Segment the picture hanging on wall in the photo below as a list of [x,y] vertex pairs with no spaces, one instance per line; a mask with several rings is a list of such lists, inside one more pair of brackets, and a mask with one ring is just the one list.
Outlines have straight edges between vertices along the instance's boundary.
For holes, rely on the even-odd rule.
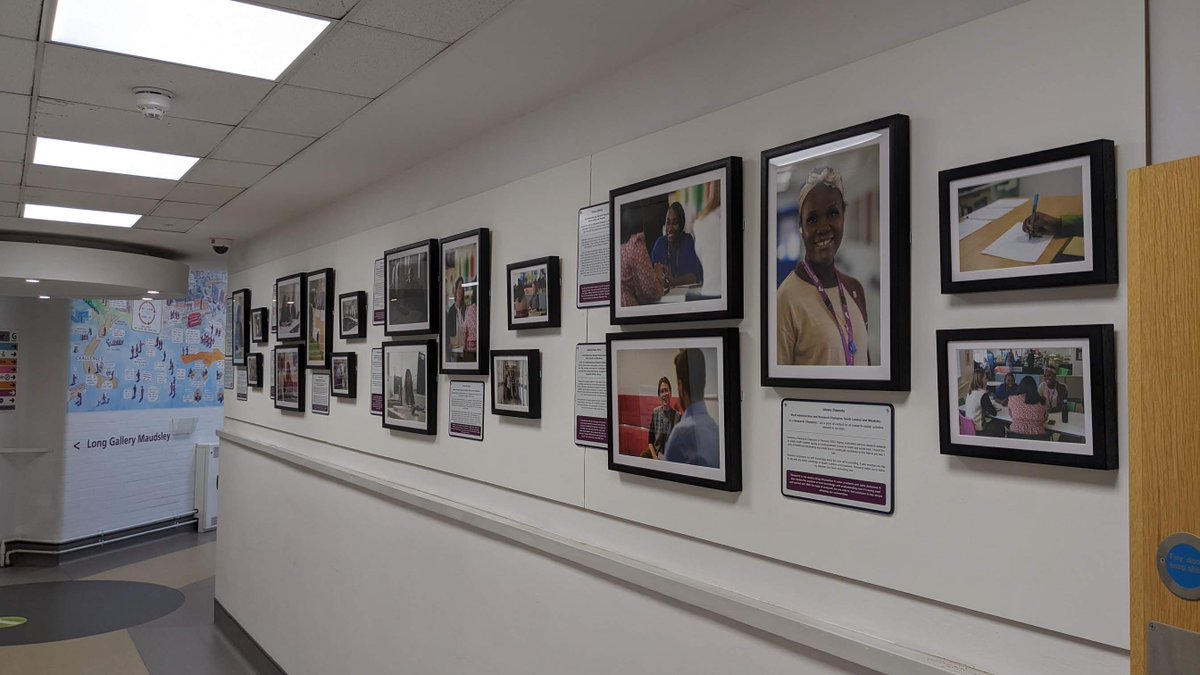
[[560,290],[561,282],[560,261],[557,255],[510,264],[507,267],[508,289],[508,329],[514,330],[561,326]]
[[607,334],[608,367],[609,469],[729,491],[741,491],[740,376],[737,328],[704,329]]
[[910,378],[909,119],[896,115],[763,151],[761,164],[762,244],[762,385],[841,389],[909,390]]
[[1109,139],[1088,142],[939,172],[942,279],[942,293],[955,293],[1092,284],[1118,283],[1115,146]]
[[344,339],[358,339],[367,337],[366,306],[366,291],[356,291],[350,293],[340,294],[339,299],[339,338]]
[[492,399],[492,415],[537,419],[541,418],[541,367],[539,350],[493,350],[491,354],[492,364],[491,378],[494,389]]
[[276,307],[277,341],[284,343],[297,342],[303,342],[305,338],[304,330],[307,318],[307,307],[305,299],[306,278],[304,273],[298,273],[277,279],[276,286]]
[[275,397],[273,406],[282,410],[304,412],[304,398],[306,374],[304,360],[304,346],[299,344],[276,346],[273,352],[273,372]]
[[250,319],[250,329],[251,341],[256,344],[264,344],[269,341],[268,322],[268,309],[264,307],[252,309]]
[[942,454],[1100,469],[1118,469],[1115,348],[1113,327],[1109,324],[1041,327],[1012,327],[937,331],[938,352],[940,432]]
[[487,374],[489,366],[488,359],[490,312],[490,234],[487,228],[479,228],[441,240],[441,302],[443,315],[442,326],[442,371],[455,374]]
[[261,388],[263,385],[263,355],[260,353],[252,353],[247,355],[247,366],[246,370],[249,386],[255,388]]
[[307,273],[305,279],[306,291],[305,295],[307,307],[306,312],[307,325],[306,338],[307,350],[306,359],[308,368],[325,370],[329,369],[329,355],[332,350],[334,293],[334,271],[331,267]]
[[332,385],[331,390],[332,396],[340,398],[356,398],[357,386],[357,373],[356,354],[352,352],[332,353],[331,360]]
[[437,334],[439,313],[437,266],[439,242],[433,238],[402,247],[391,249],[385,253],[385,333],[390,336]]
[[610,279],[611,289],[610,320],[613,325],[741,318],[743,312],[742,257],[743,222],[742,215],[742,159],[729,157],[620,188],[610,192]]
[[433,339],[408,339],[383,344],[384,413],[381,419],[384,428],[426,435],[435,435],[437,431],[438,374],[437,365],[437,341]]
[[246,366],[246,355],[249,351],[250,341],[250,324],[249,317],[250,311],[249,306],[251,294],[249,289],[240,289],[231,293],[231,315],[232,325],[228,328],[232,341],[232,350],[233,366]]

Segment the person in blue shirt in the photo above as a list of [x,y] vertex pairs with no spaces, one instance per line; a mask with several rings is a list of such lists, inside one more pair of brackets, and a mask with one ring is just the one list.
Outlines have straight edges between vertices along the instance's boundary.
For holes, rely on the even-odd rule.
[[665,235],[658,238],[654,244],[651,253],[651,261],[658,270],[662,265],[668,273],[663,276],[667,286],[676,286],[692,284],[699,284],[703,282],[703,269],[695,248],[694,236],[685,232],[686,218],[682,205],[678,202],[672,202],[668,209],[665,220]]
[[673,429],[667,441],[664,456],[664,460],[715,468],[719,467],[720,460],[720,430],[718,424],[709,414],[704,401],[706,371],[704,355],[699,348],[681,349],[674,359],[680,401],[684,409],[683,415]]
[[1002,404],[1006,404],[1009,397],[1017,393],[1019,389],[1014,374],[1010,372],[1006,374],[1002,384],[996,387],[993,397]]

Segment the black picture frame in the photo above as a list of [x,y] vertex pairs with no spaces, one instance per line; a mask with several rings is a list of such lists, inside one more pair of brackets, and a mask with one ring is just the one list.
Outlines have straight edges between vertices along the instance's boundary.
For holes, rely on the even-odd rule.
[[[606,335],[609,433],[608,469],[730,492],[739,492],[742,486],[741,445],[741,407],[739,337],[738,329],[731,327],[616,333]],[[661,377],[671,380],[672,394],[679,383],[672,351],[677,355],[686,349],[715,350],[717,363],[710,363],[705,355],[703,372],[687,365],[687,373],[705,372],[704,392],[708,391],[710,373],[719,379],[713,386],[717,395],[718,453],[717,466],[707,465],[702,461],[690,462],[666,459],[673,452],[672,437],[681,422],[677,421],[662,444],[665,450],[662,458],[647,456],[651,450],[650,430],[654,425],[654,414],[646,420],[644,394],[622,394],[620,352],[639,350],[639,342],[641,348],[667,353],[650,356],[661,361],[660,372],[645,372],[643,357],[632,369],[641,389],[650,387],[652,392],[661,391]],[[640,450],[642,433],[647,438],[645,450]],[[711,420],[706,403],[700,412]],[[689,416],[702,417],[689,410]]]
[[255,352],[247,355],[247,364],[246,369],[248,381],[248,386],[254,388],[263,388],[263,353]]
[[[1114,328],[1109,324],[1084,325],[951,329],[937,331],[939,423],[941,454],[1104,470],[1118,469],[1116,370]],[[1006,353],[998,360],[1022,386],[1026,378],[1037,380],[1040,393],[1042,385],[1035,349],[1059,350],[1060,365],[1053,366],[1052,355],[1047,351],[1043,357],[1056,369],[1055,382],[1064,388],[1059,394],[1064,412],[1050,411],[1042,427],[1046,438],[1013,435],[1005,424],[1004,413],[992,401],[999,398],[991,378],[987,378],[986,397],[997,415],[981,412],[985,430],[980,432],[964,411],[970,411],[970,400],[961,396],[962,351],[986,352],[990,344],[1001,348],[1006,344],[1027,346],[1010,348],[1009,352],[1023,351],[1024,357],[1013,357],[1014,366],[1009,366]],[[1072,355],[1078,348],[1079,366],[1062,364],[1062,354]],[[1006,396],[1010,407],[1024,401],[1017,392]],[[952,347],[956,360],[953,389],[950,380]],[[1000,365],[976,369],[973,358],[972,378],[976,370],[999,372]],[[1084,395],[1077,403],[1071,395],[1072,388]],[[1091,452],[1083,453],[1090,439]],[[968,423],[973,425],[969,432],[963,433]],[[1079,385],[1066,378],[1078,379]]]
[[277,290],[278,286],[276,282],[272,284],[271,299],[271,307],[269,311],[270,327],[270,334],[277,334]]
[[[760,170],[761,208],[761,339],[760,360],[762,386],[862,390],[908,391],[911,385],[910,188],[909,117],[897,114],[762,151]],[[878,246],[878,268],[865,270],[879,279],[879,290],[874,292],[866,273],[867,286],[848,273],[835,258],[829,264],[836,273],[837,285],[830,286],[829,304],[822,307],[823,296],[813,303],[807,297],[818,285],[808,280],[800,261],[808,261],[806,252],[781,264],[778,251],[792,251],[790,246],[779,247],[779,215],[777,174],[787,171],[802,179],[788,184],[790,190],[819,174],[816,185],[841,184],[838,156],[848,163],[873,147],[878,147],[878,185],[875,189],[877,209],[859,209],[869,217],[862,221],[869,232],[870,217],[878,217],[878,238],[874,241],[860,234],[865,246]],[[866,330],[865,341],[851,330],[843,333],[844,318],[854,309]],[[804,331],[796,325],[815,326],[827,334],[805,346],[796,342]],[[829,235],[837,245],[830,258],[842,248],[847,224],[839,212],[842,231]],[[796,204],[796,250],[801,250],[804,236],[799,213],[801,204]],[[780,308],[791,311],[780,328]],[[831,166],[839,176],[819,172]],[[843,207],[849,202],[842,184]],[[871,342],[878,342],[878,355],[871,348]],[[843,312],[825,310],[842,305]],[[885,193],[890,197],[887,205],[881,203]],[[804,197],[806,188],[801,187],[798,197]],[[878,307],[873,317],[867,310]]]
[[275,317],[277,342],[284,343],[305,342],[306,337],[305,329],[307,322],[306,273],[297,273],[276,279],[276,310]]
[[[744,298],[742,259],[744,232],[742,158],[732,156],[610,190],[609,215],[610,324],[625,325],[730,319],[742,319]],[[719,287],[706,289],[703,283],[677,287],[652,302],[624,305],[621,266],[627,262],[621,257],[623,227],[634,237],[666,219],[663,214],[673,211],[668,195],[680,188],[695,186],[678,184],[692,177],[705,184],[720,180],[722,185],[719,208],[724,218],[724,256],[716,256],[724,266]],[[627,264],[634,266],[652,264],[654,247],[647,243],[648,257],[640,263],[633,257]],[[691,236],[693,256],[703,275],[703,262],[695,252],[695,235],[685,232],[684,236]],[[695,227],[696,213],[688,214],[684,206],[685,219]],[[708,205],[704,205],[695,212],[709,214],[717,210],[708,211]],[[667,245],[666,233],[658,238],[662,240],[664,253]],[[670,295],[672,300],[664,303],[661,298]],[[630,206],[628,215],[621,209]],[[709,180],[702,180],[707,173]]]
[[[491,256],[490,233],[489,228],[478,228],[440,239],[440,294],[439,311],[445,316],[441,322],[441,372],[450,375],[470,374],[486,375],[489,370],[491,274],[490,260]],[[471,307],[475,309],[476,350],[473,359],[469,359],[465,332],[459,330],[455,305],[456,279],[464,278],[464,328],[470,324],[469,315]],[[473,246],[475,259],[459,260],[460,253],[471,254]],[[469,277],[473,270],[475,281],[466,281],[465,273]],[[465,288],[468,283],[476,284],[469,291]],[[456,346],[460,341],[464,344],[461,349]],[[461,360],[455,352],[461,350]],[[466,300],[468,291],[470,300]]]
[[[388,429],[410,433],[433,436],[437,434],[438,382],[438,344],[435,338],[412,338],[383,343],[384,413],[381,417],[382,426]],[[407,407],[414,412],[419,405],[425,411],[425,420],[421,424],[419,419],[412,423],[399,414],[393,414],[392,410]],[[405,366],[403,361],[393,364],[390,359],[404,353],[417,355],[415,364]],[[407,373],[413,365],[417,367],[417,373],[410,389],[407,385],[407,377],[398,373],[400,367],[405,367]],[[420,368],[423,355],[425,368],[424,378],[422,383]],[[424,395],[420,390],[424,384]]]
[[258,345],[266,344],[270,341],[269,324],[269,310],[265,307],[260,307],[252,310],[250,316],[250,330],[251,342]]
[[[534,419],[541,419],[541,397],[542,371],[540,350],[532,349],[523,350],[492,350],[491,355],[491,380],[492,384],[491,411],[492,415]],[[519,363],[523,359],[525,363],[526,382],[521,382],[520,374],[516,373],[516,381],[510,383],[510,379],[500,370],[506,363]],[[525,401],[521,403],[522,393]]]
[[[335,271],[331,268],[324,268],[306,273],[305,278],[306,323],[305,336],[307,369],[329,370],[329,356],[332,350],[333,334]],[[323,281],[323,292],[313,293],[313,284]]]
[[247,288],[242,288],[231,293],[231,317],[232,324],[229,328],[232,340],[232,357],[234,366],[246,366],[246,356],[249,352],[250,344],[250,313],[251,291]]
[[[429,239],[388,250],[384,253],[385,298],[384,333],[392,337],[438,334],[440,322],[439,240]],[[413,263],[413,272],[418,276],[415,280],[417,288],[406,288],[401,279],[401,266],[409,262]],[[405,317],[405,306],[425,309],[425,319]],[[424,277],[424,289],[420,283],[420,254],[425,254]]]
[[[303,414],[305,410],[305,388],[307,377],[307,371],[305,365],[305,352],[304,345],[299,343],[279,345],[274,348],[272,353],[273,361],[273,373],[274,407],[281,410]],[[285,378],[290,374],[294,378],[296,393],[295,401],[285,400],[285,387],[286,381],[280,378]],[[281,367],[281,357],[287,358],[290,354],[293,362],[292,367]]]
[[[366,291],[355,291],[338,295],[338,322],[340,339],[361,339],[367,337],[366,309],[367,305]],[[347,316],[346,310],[348,304],[352,306],[355,313],[353,317]]]
[[[331,364],[331,385],[330,390],[332,396],[338,398],[353,399],[357,398],[357,357],[355,352],[339,352],[331,354]],[[338,387],[338,375],[339,367],[345,367],[345,377],[344,387]]]
[[[939,196],[942,294],[946,294],[1119,283],[1115,144],[1111,140],[1100,139],[946,170],[939,172]],[[1008,260],[987,254],[987,249],[1004,243],[1006,238],[1023,236],[1012,231],[1032,214],[1036,203],[1040,212],[1057,211],[1059,216],[1073,216],[1077,204],[1081,213],[1065,225],[1060,218],[1058,236],[1045,235],[1047,242],[1034,262]],[[1079,170],[1078,194],[1072,194],[1063,183],[1069,173]],[[967,217],[973,213],[984,214],[989,203],[1005,214],[974,219]],[[1039,187],[1057,192],[1069,191],[1067,195],[1051,194],[1039,202],[1027,193],[1040,193]],[[961,269],[967,260],[974,267],[981,261],[995,261],[998,266],[967,270]],[[963,215],[964,199],[978,199],[980,208]],[[1008,199],[1021,200],[1022,204],[1001,209],[999,203]],[[1019,179],[1032,179],[1023,185]],[[1032,242],[1042,241],[1025,235]]]
[[[509,264],[506,268],[507,308],[506,315],[509,330],[520,330],[544,328],[556,328],[561,326],[561,265],[559,256],[549,256]],[[529,293],[519,277],[523,272],[534,272],[534,293]],[[523,303],[526,316],[519,318],[518,299]],[[538,269],[545,267],[545,279],[536,277]],[[528,317],[534,311],[544,311],[541,317]],[[536,289],[539,283],[545,286],[544,292],[540,292]],[[518,298],[516,294],[519,286],[523,294]]]

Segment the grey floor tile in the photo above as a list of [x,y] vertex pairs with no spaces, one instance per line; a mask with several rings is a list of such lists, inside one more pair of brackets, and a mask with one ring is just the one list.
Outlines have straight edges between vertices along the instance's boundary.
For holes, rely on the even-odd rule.
[[0,586],[7,586],[20,584],[70,580],[72,578],[62,567],[31,567],[17,566],[0,568]]
[[144,626],[132,629],[129,632],[150,675],[255,675],[252,669],[220,636],[211,624],[207,626],[153,627]]
[[59,566],[67,571],[71,578],[79,579],[127,565],[198,546],[215,540],[215,531],[207,533],[186,532],[128,547],[113,550],[95,549],[97,553]]

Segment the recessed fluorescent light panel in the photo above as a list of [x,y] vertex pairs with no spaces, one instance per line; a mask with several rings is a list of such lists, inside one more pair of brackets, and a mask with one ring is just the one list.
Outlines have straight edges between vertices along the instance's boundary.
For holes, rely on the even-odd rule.
[[30,219],[47,220],[128,228],[133,226],[142,216],[138,214],[91,210],[44,205],[30,204],[26,203],[23,209],[22,217]]
[[193,167],[199,158],[47,138],[35,137],[33,164],[173,180],[178,180]]
[[229,0],[59,0],[51,33],[51,41],[272,80],[276,79],[325,29],[329,21]]

